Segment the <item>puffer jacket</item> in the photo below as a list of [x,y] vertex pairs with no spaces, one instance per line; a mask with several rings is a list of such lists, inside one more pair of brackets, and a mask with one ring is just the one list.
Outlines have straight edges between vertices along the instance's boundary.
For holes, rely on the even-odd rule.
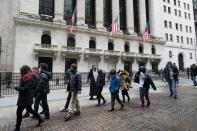
[[80,72],[76,71],[72,72],[71,70],[70,75],[70,91],[72,92],[76,92],[81,91],[82,84],[82,80]]
[[50,72],[48,72],[44,70],[42,70],[39,74],[39,80],[38,85],[36,91],[37,92],[41,94],[46,94],[50,92],[49,83],[49,81],[52,77],[52,73]]
[[114,78],[110,78],[110,84],[109,89],[111,93],[118,92],[119,92],[120,86],[120,79],[117,74]]
[[33,74],[29,73],[27,74],[21,78],[20,83],[21,84],[14,89],[20,92],[19,93],[17,104],[19,106],[31,106],[33,103],[33,80],[32,75]]

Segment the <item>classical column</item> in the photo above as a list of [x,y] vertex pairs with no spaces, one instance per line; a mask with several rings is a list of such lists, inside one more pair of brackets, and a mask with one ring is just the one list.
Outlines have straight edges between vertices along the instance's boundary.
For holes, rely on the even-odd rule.
[[118,25],[118,29],[120,32],[120,20],[119,9],[120,11],[119,4],[119,0],[112,0],[112,24],[118,15],[119,15],[118,23],[119,27]]
[[55,11],[54,16],[54,21],[63,21],[64,11],[64,0],[55,0],[55,9],[54,13]]
[[127,21],[127,29],[129,33],[134,33],[134,17],[133,4],[133,0],[126,0],[126,13],[127,17],[126,15]]
[[85,0],[77,0],[77,25],[82,26],[87,26],[85,23]]
[[104,26],[103,28],[104,20],[104,16],[103,15],[104,13],[103,0],[96,0],[96,25],[97,29],[105,30]]
[[140,31],[144,30],[146,26],[146,4],[145,0],[139,0],[139,19],[140,27]]

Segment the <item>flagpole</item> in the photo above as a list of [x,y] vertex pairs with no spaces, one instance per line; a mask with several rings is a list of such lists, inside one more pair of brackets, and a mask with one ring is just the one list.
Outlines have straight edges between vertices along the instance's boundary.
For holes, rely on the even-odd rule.
[[[123,9],[123,5],[121,8],[122,9],[120,9],[118,14],[115,18],[119,16]],[[109,28],[109,30],[112,26],[113,24],[113,20],[112,23]]]

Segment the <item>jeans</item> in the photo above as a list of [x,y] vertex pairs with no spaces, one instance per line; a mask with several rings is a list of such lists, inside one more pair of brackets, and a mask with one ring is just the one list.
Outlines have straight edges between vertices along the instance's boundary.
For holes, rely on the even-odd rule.
[[67,97],[67,100],[65,106],[65,108],[66,110],[69,106],[72,94],[71,96],[71,92],[70,91]]
[[25,108],[29,113],[33,114],[34,118],[35,116],[40,122],[42,120],[40,116],[37,112],[33,110],[31,106],[30,105],[28,106],[18,106],[17,109],[17,118],[16,127],[20,128],[22,120],[22,113]]
[[149,95],[149,89],[141,87],[139,88],[140,96],[141,104],[144,105],[144,96],[146,99],[148,104],[150,104]]
[[115,93],[111,93],[111,109],[114,109],[115,101],[116,99],[118,103],[122,106],[123,106],[123,105],[120,99],[119,98],[119,93],[117,92],[113,92]]
[[72,116],[74,112],[74,111],[76,107],[76,112],[80,112],[80,104],[78,100],[78,92],[72,92],[71,95],[71,103],[70,103],[68,116]]
[[104,102],[105,100],[105,99],[102,95],[102,93],[103,87],[99,87],[98,90],[97,96],[98,100],[98,104],[100,104],[101,98]]
[[50,118],[49,109],[47,98],[47,94],[39,94],[35,97],[35,101],[34,108],[36,112],[38,112],[39,106],[40,101],[42,101],[43,108],[44,114],[46,119],[49,119]]
[[171,80],[168,80],[169,89],[171,94],[172,95],[177,96],[176,85],[176,81],[173,79],[169,79]]
[[194,86],[197,86],[196,76],[193,76],[192,79]]

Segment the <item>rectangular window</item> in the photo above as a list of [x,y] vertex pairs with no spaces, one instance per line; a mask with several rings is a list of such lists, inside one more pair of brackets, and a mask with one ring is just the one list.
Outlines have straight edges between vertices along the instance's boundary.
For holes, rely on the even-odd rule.
[[187,9],[190,10],[190,7],[188,3],[187,5]]
[[185,11],[185,19],[187,19],[187,13]]
[[193,39],[191,37],[190,40],[191,45],[193,45]]
[[188,19],[190,20],[191,19],[190,14],[189,12],[188,14]]
[[166,6],[164,4],[163,9],[163,10],[166,14],[167,9],[166,11]]
[[173,42],[173,36],[174,35],[170,34],[170,41]]
[[176,30],[178,30],[178,23],[175,23]]
[[168,7],[168,13],[171,14],[171,9],[172,8]]
[[179,17],[181,17],[181,10],[179,10]]
[[184,9],[186,9],[186,3],[184,3]]
[[183,36],[181,36],[181,43],[183,44],[184,43],[183,38]]
[[168,26],[167,25],[167,21],[165,19],[164,23],[164,27],[167,28]]
[[175,15],[176,17],[177,15],[177,9],[174,9]]
[[186,26],[186,32],[188,32],[188,26]]
[[179,40],[179,36],[177,36],[177,43],[181,42]]
[[165,36],[167,42],[168,40],[168,34],[166,32]]
[[180,1],[178,1],[178,5],[180,8],[181,4],[180,6]]
[[182,31],[182,24],[180,24],[180,31]]
[[176,7],[176,0],[174,0],[174,4]]
[[172,22],[169,22],[169,28],[172,29]]
[[163,2],[166,2],[166,0],[163,0]]
[[189,38],[187,36],[187,44],[189,44]]
[[170,3],[170,0],[168,0],[168,3]]

